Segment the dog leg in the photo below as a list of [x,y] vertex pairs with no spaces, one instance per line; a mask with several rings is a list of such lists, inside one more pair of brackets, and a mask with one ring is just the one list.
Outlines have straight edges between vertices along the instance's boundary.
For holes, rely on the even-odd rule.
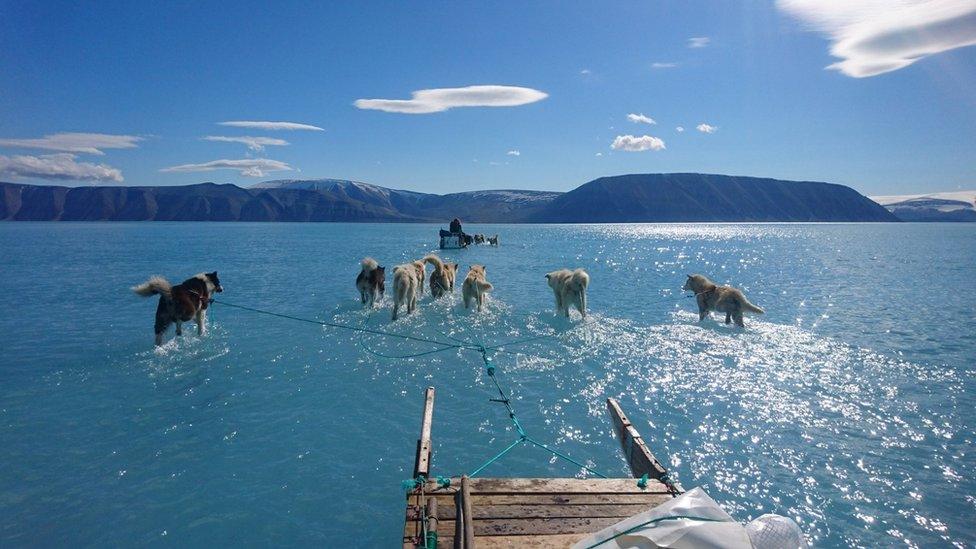
[[196,320],[198,328],[198,336],[203,336],[206,332],[206,325],[205,327],[206,319],[206,313],[204,309],[197,311]]
[[731,322],[731,318],[732,314],[729,312],[726,313],[725,324],[730,324]]
[[700,322],[704,320],[708,314],[708,310],[703,308],[700,308],[699,313],[699,320]]
[[176,336],[182,336],[182,322],[178,321],[176,323]]
[[743,327],[744,327],[744,322],[743,315],[741,311],[737,311],[733,316],[734,320],[736,326]]
[[155,345],[156,347],[160,347],[162,346],[163,332],[157,332],[155,335]]
[[361,302],[363,305],[367,304],[367,294],[365,290],[360,290],[361,298]]
[[396,322],[398,314],[399,306],[399,302],[395,300],[392,313],[392,320]]

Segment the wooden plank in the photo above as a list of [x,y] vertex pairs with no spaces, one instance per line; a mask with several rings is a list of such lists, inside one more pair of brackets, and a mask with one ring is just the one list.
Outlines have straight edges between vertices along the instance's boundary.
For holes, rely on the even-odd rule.
[[532,536],[505,536],[475,537],[479,549],[523,548],[536,549],[564,549],[576,543],[588,535],[588,533],[576,533],[572,534],[560,534]]
[[[607,398],[607,404],[614,428],[621,443],[622,450],[635,478],[639,478],[646,474],[650,479],[659,479],[667,475],[667,470],[649,449],[637,430],[623,411],[618,402],[612,398]],[[674,485],[678,491],[682,491],[681,486],[674,481]]]
[[[671,499],[671,495],[663,492],[649,492],[651,493],[623,494],[614,493],[602,494],[560,494],[538,493],[500,494],[472,494],[472,504],[475,508],[486,505],[582,505],[615,504],[621,505],[636,504],[643,504],[656,505]],[[453,505],[453,492],[445,492],[437,494],[427,494],[428,498],[435,497],[439,499],[439,505]]]
[[434,387],[428,387],[425,392],[425,404],[422,418],[421,433],[420,438],[418,439],[415,459],[414,478],[422,475],[426,478],[429,477],[430,467],[432,456],[431,440],[432,418],[435,392]]
[[475,545],[474,539],[475,533],[474,524],[475,518],[472,512],[471,480],[467,475],[461,477],[461,487],[459,505],[462,511],[456,520],[460,521],[463,527],[462,530],[464,538],[464,549],[474,549]]
[[438,524],[439,524],[438,505],[437,498],[429,498],[427,501],[427,527],[425,532],[425,536],[431,533],[436,533]]
[[[478,498],[473,498],[472,512],[474,519],[535,518],[572,518],[595,517],[615,517],[626,518],[647,510],[659,504],[672,499],[670,495],[658,495],[659,501],[636,504],[615,505],[611,504],[583,505],[566,505],[562,504],[540,505],[478,505]],[[438,508],[440,520],[454,520],[456,516],[456,506],[440,504]]]
[[[644,490],[638,487],[635,479],[603,479],[599,478],[581,479],[559,478],[475,478],[470,480],[472,494],[520,494],[524,493],[555,494],[621,494],[668,493],[667,487],[659,481],[652,479]],[[442,491],[435,481],[429,481],[425,489],[428,494],[435,494]],[[446,490],[453,494],[453,487],[459,484],[459,479],[452,478],[452,487]]]
[[[601,517],[597,518],[527,519],[495,519],[473,520],[473,526],[476,543],[480,544],[483,536],[515,536],[569,534],[587,534],[596,532],[621,521],[620,517]],[[450,537],[454,536],[455,526],[454,521],[439,521],[438,530],[439,536]]]

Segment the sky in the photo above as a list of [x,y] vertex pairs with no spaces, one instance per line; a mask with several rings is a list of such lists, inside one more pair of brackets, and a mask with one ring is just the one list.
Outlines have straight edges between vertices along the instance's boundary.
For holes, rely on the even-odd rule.
[[245,186],[271,179],[343,178],[403,189],[438,193],[499,188],[569,190],[598,177],[629,173],[702,172],[842,183],[869,195],[976,189],[976,47],[976,3],[972,0],[840,0],[596,2],[305,3],[301,2],[27,2],[0,0],[0,181],[64,185],[179,185],[211,181]]

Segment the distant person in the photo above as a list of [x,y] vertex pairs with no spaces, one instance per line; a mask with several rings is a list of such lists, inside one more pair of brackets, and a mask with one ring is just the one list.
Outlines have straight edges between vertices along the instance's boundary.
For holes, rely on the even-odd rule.
[[463,234],[461,222],[458,218],[454,218],[450,224],[450,232],[453,234]]

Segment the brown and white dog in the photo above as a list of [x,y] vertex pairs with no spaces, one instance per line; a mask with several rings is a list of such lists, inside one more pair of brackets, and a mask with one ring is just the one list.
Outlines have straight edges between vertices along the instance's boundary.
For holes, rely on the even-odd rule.
[[163,335],[170,325],[175,323],[177,336],[182,336],[182,323],[195,318],[198,328],[198,336],[205,334],[206,312],[213,293],[223,291],[216,271],[208,273],[200,273],[173,287],[166,279],[158,276],[152,277],[146,282],[131,289],[138,295],[145,297],[159,294],[160,298],[157,307],[155,319],[155,346],[161,346]]
[[468,273],[462,285],[462,296],[465,309],[468,309],[472,300],[476,302],[478,312],[482,310],[485,298],[485,294],[494,288],[486,279],[486,271],[484,266],[480,265],[471,265]]
[[393,273],[394,301],[392,315],[392,320],[397,320],[398,314],[401,307],[405,307],[408,314],[413,312],[417,303],[419,291],[422,281],[418,276],[418,270],[415,263],[411,263],[400,265],[395,267]]
[[445,263],[436,255],[430,254],[424,257],[425,262],[433,265],[434,269],[430,277],[430,288],[431,294],[434,298],[438,298],[448,293],[453,293],[455,284],[456,274],[458,263]]
[[586,292],[589,282],[589,276],[583,269],[578,268],[574,270],[563,269],[551,272],[545,275],[548,283],[554,293],[557,314],[563,314],[569,318],[569,306],[574,305],[584,319],[586,315]]
[[365,257],[361,262],[361,270],[356,280],[356,286],[360,293],[361,297],[361,302],[371,308],[377,299],[381,299],[385,292],[385,267],[378,265],[377,261],[369,257]]
[[754,305],[748,301],[741,290],[728,286],[718,286],[706,277],[698,274],[694,274],[687,277],[683,290],[694,292],[699,310],[699,321],[704,320],[711,310],[726,313],[725,323],[729,324],[733,320],[737,326],[744,327],[743,312],[750,312],[763,314],[764,310]]

